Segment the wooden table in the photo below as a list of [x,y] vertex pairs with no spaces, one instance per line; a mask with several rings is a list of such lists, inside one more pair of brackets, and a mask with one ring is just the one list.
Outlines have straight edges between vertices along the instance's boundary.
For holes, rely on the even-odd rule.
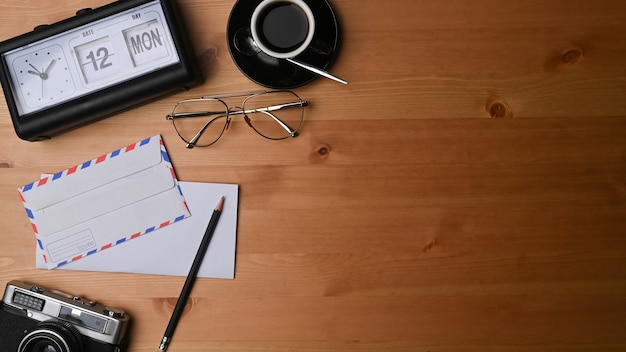
[[[406,0],[370,1],[331,0],[343,26],[343,49],[331,71],[351,82],[347,87],[322,78],[295,91],[310,102],[300,137],[275,143],[258,137],[241,122],[235,122],[222,140],[211,148],[186,149],[164,116],[180,98],[259,89],[236,68],[226,47],[225,28],[233,0],[179,0],[207,81],[201,86],[42,142],[29,143],[16,138],[4,100],[0,104],[0,284],[13,279],[28,280],[124,308],[133,319],[129,352],[155,351],[185,278],[177,277],[34,269],[35,240],[16,189],[39,178],[40,173],[58,171],[149,136],[162,134],[180,180],[240,184],[236,279],[199,279],[168,351],[461,351],[625,351],[626,343],[626,4],[621,0],[427,1]],[[5,0],[0,5],[0,38],[5,39],[73,15],[76,9],[102,6],[107,0],[59,1]]]

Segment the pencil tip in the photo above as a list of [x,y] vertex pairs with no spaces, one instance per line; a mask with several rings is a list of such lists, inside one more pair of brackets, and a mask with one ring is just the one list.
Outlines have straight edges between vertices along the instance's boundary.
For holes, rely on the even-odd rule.
[[218,211],[222,211],[223,207],[223,205],[225,198],[226,197],[222,196],[216,206],[215,210]]

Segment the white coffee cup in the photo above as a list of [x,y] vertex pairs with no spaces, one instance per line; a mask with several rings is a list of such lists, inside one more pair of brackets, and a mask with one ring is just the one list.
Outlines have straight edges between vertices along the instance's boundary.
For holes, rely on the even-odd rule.
[[309,6],[302,0],[263,0],[255,9],[252,15],[250,25],[252,37],[260,49],[265,53],[273,57],[285,59],[295,57],[304,51],[312,42],[315,30],[315,20],[312,12]]

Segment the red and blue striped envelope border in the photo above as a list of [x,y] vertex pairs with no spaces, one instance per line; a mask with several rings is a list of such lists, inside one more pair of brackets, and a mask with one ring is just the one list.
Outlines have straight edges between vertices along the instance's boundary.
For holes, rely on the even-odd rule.
[[[163,159],[167,164],[173,176],[180,194],[185,206],[188,211],[188,206],[186,203],[176,175],[161,136],[157,135],[140,141],[96,158],[77,165],[49,176],[43,177],[39,180],[26,185],[22,187],[18,190],[34,233],[38,235],[38,231],[34,214],[26,205],[26,201],[23,194],[33,189],[45,186],[45,185],[71,175],[78,174],[83,170],[124,154],[131,153],[142,148],[157,139],[161,147],[161,154]],[[56,267],[59,267],[96,253],[127,241],[152,232],[168,225],[182,220],[187,217],[187,213],[151,226],[142,231],[131,234],[126,234],[122,236],[117,240],[66,260],[57,263]],[[37,243],[39,247],[43,252],[43,258],[46,263],[49,263],[41,240],[37,238]]]

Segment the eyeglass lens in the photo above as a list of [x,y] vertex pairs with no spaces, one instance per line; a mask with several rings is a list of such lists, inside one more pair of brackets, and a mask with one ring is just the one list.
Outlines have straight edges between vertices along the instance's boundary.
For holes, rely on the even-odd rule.
[[286,91],[282,91],[269,94],[254,95],[244,101],[243,109],[246,113],[247,121],[252,128],[258,133],[266,138],[276,140],[291,137],[295,137],[303,121],[304,103],[294,93]]
[[178,102],[172,113],[174,126],[179,135],[185,142],[190,143],[196,146],[208,146],[216,142],[221,136],[226,128],[228,113],[228,109],[226,104],[220,100],[214,99],[191,99]]

